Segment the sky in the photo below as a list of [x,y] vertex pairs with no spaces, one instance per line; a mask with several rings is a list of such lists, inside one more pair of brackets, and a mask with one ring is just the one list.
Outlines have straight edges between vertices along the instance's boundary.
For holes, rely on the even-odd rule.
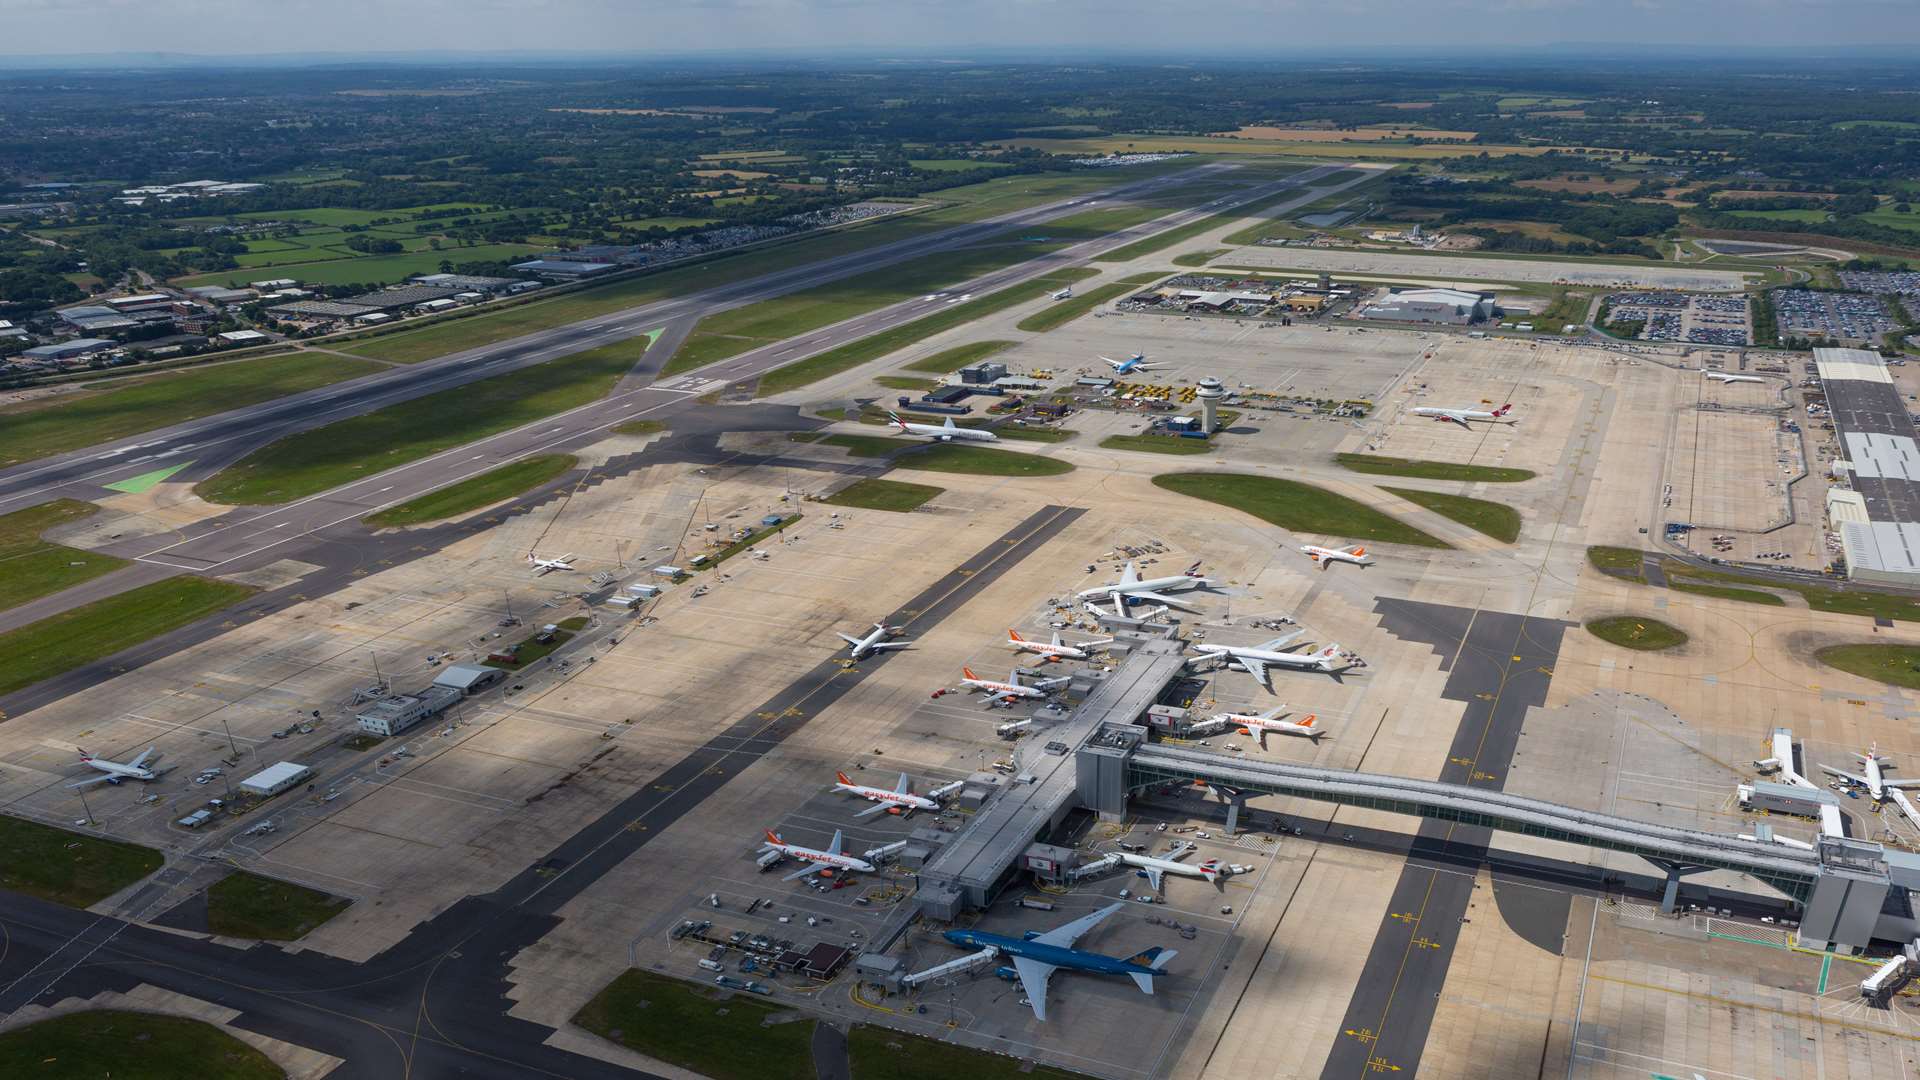
[[1183,5],[1152,0],[409,0],[0,0],[0,56],[175,52],[228,57],[295,52],[393,53],[420,50],[577,50],[664,53],[699,50],[952,49],[959,56],[982,47],[1037,46],[1067,49],[1249,54],[1377,47],[1440,47],[1472,52],[1561,43],[1653,43],[1697,48],[1703,56],[1724,47],[1816,47],[1920,45],[1920,0],[1219,0]]

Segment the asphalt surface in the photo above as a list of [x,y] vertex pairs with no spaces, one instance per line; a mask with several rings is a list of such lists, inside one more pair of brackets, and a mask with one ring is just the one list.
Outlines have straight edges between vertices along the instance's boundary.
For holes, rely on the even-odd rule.
[[[26,1004],[150,984],[235,1009],[234,1025],[345,1059],[334,1080],[361,1077],[632,1077],[633,1071],[544,1045],[551,1029],[508,1016],[510,961],[557,926],[557,911],[833,703],[890,655],[881,653],[848,670],[826,660],[578,832],[493,893],[466,898],[414,930],[403,942],[362,964],[264,945],[239,950],[0,891],[0,1017]],[[1038,511],[889,616],[887,620],[923,634],[1079,517],[1082,510],[1052,505]]]

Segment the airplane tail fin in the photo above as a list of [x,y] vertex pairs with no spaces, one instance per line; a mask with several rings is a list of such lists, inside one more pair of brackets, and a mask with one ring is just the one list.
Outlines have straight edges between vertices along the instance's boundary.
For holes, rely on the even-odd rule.
[[943,426],[949,430],[954,430],[957,426],[952,416],[949,415],[946,419]]
[[967,667],[963,667],[963,678],[970,680],[974,680],[978,677]]
[[909,430],[906,424],[897,414],[892,411],[888,411],[887,415],[892,422],[896,425],[904,432]]
[[839,783],[848,786],[854,786],[851,780],[847,777],[843,771],[837,771],[836,776]]
[[1165,965],[1178,954],[1176,950],[1154,946],[1130,958],[1128,962],[1153,969],[1151,972],[1129,972],[1141,992],[1150,996],[1154,994],[1153,979],[1158,975],[1163,974]]
[[1496,417],[1504,417],[1511,409],[1511,403],[1506,403],[1492,415]]
[[782,844],[783,842],[778,834],[769,829],[764,832],[769,842],[775,844]]
[[1209,880],[1217,878],[1224,872],[1224,868],[1218,859],[1210,859],[1198,865],[1197,869]]
[[1010,641],[1017,642],[1021,642],[1025,640],[1015,631],[1009,628],[1008,635]]
[[1360,545],[1356,545],[1346,549],[1348,553],[1356,557],[1366,557],[1366,548]]

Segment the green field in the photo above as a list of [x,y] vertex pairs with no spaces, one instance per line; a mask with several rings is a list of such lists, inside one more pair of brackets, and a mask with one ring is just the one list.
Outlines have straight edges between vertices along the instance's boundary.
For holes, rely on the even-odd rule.
[[189,576],[161,580],[0,633],[0,694],[6,694],[126,649],[242,600],[256,590],[243,585]]
[[668,425],[662,421],[647,419],[643,419],[621,423],[610,428],[608,433],[616,435],[645,435],[657,433],[666,430]]
[[895,467],[912,470],[974,475],[1025,477],[1059,475],[1073,471],[1074,466],[1063,460],[1018,452],[951,443],[933,445],[895,460]]
[[273,504],[287,502],[595,401],[609,392],[643,355],[649,339],[642,337],[554,359],[524,369],[425,396],[283,438],[256,451],[195,487],[196,492],[209,501],[230,504]]
[[571,1019],[579,1027],[670,1064],[718,1080],[814,1080],[811,1045],[814,1022],[800,1013],[792,1022],[766,1024],[767,1019],[786,1012],[762,997],[698,986],[631,968],[606,986]]
[[0,610],[8,609],[128,565],[126,560],[47,542],[40,535],[50,528],[88,517],[99,509],[93,504],[70,499],[60,499],[0,516]]
[[1519,536],[1521,521],[1519,513],[1509,505],[1467,497],[1406,488],[1383,487],[1382,490],[1399,497],[1504,543],[1513,543]]
[[1183,456],[1208,454],[1215,448],[1211,440],[1159,435],[1111,435],[1097,444],[1103,448]]
[[1904,645],[1863,643],[1825,647],[1817,651],[1816,658],[1825,665],[1881,683],[1911,689],[1920,689],[1920,647]]
[[834,505],[902,512],[910,511],[943,493],[945,489],[935,486],[900,482],[866,477],[822,501]]
[[1638,651],[1657,651],[1675,648],[1685,644],[1689,637],[1677,628],[1647,617],[1631,616],[1617,616],[1586,622],[1585,627],[1592,635],[1615,645]]
[[1889,205],[1859,216],[1861,220],[1883,227],[1916,232],[1920,232],[1920,213],[1910,212],[1904,214],[1895,210]]
[[930,1080],[934,1078],[964,1078],[968,1080],[1075,1080],[1082,1075],[1040,1065],[1006,1054],[984,1051],[887,1029],[858,1025],[848,1033],[848,1050],[852,1076],[857,1080]]
[[1000,169],[1011,167],[1003,163],[962,158],[963,159],[910,159],[908,163],[913,168],[937,172],[968,171],[982,169]]
[[295,941],[345,910],[351,901],[305,887],[244,872],[234,872],[207,889],[207,918],[209,931],[217,935],[275,941]]
[[1439,480],[1502,483],[1522,482],[1534,478],[1536,474],[1526,469],[1471,465],[1352,453],[1336,454],[1336,461],[1345,468],[1362,473]]
[[63,1014],[0,1033],[0,1074],[16,1080],[99,1080],[124,1077],[142,1080],[284,1080],[286,1073],[262,1052],[213,1025],[187,1017],[115,1010],[87,1010]]
[[795,441],[815,442],[847,449],[850,456],[868,458],[885,456],[914,448],[916,443],[887,437],[836,434],[821,436],[816,433],[795,433],[789,437]]
[[304,353],[214,364],[126,380],[114,379],[85,384],[83,389],[0,410],[0,467],[82,448],[180,422],[311,389],[381,370],[381,365],[331,355]]
[[897,390],[925,392],[937,388],[940,384],[937,380],[908,376],[882,375],[875,377],[874,382],[883,388]]
[[1435,548],[1450,548],[1447,543],[1355,500],[1313,485],[1282,479],[1232,473],[1171,473],[1153,477],[1155,486],[1240,510],[1288,530]]
[[1678,592],[1769,606],[1785,606],[1784,599],[1775,594],[1758,590],[1719,585],[1701,584],[1679,579],[1669,578],[1668,589]]
[[1216,258],[1230,253],[1232,249],[1228,248],[1205,249],[1188,252],[1173,257],[1170,261],[1175,265],[1181,267],[1203,267]]
[[512,671],[522,670],[551,654],[572,639],[574,634],[561,623],[562,628],[545,641],[537,640],[543,632],[537,631],[516,643],[518,647],[514,659],[509,661],[484,660],[480,662],[486,666]]
[[[254,271],[271,267],[274,277],[293,278],[306,285],[377,284],[396,282],[414,275],[437,272],[443,259],[457,262],[518,260],[531,257],[542,249],[538,246],[525,244],[487,244],[468,247],[449,246],[440,251],[425,250],[392,255],[357,255],[351,258],[337,256],[309,262],[286,262],[275,253],[251,266],[172,279],[171,284],[181,287],[212,285],[244,286],[248,280],[259,277]],[[235,260],[244,264],[250,260],[243,256]]]
[[1095,257],[1097,261],[1124,262],[1155,253],[1242,220],[1263,217],[1265,212],[1280,204],[1301,198],[1307,193],[1305,188],[1292,188],[1221,213],[1208,216],[1135,242]]
[[950,373],[990,357],[1013,346],[1016,342],[1001,340],[990,340],[957,346],[940,351],[906,366],[903,370],[943,374]]
[[86,908],[114,894],[159,869],[165,860],[159,851],[132,844],[76,833],[15,817],[0,815],[0,887],[76,908]]
[[1811,209],[1783,209],[1781,210],[1731,210],[1723,212],[1738,218],[1765,221],[1787,221],[1803,223],[1825,223],[1831,216],[1827,211]]
[[1057,301],[1020,321],[1015,325],[1018,330],[1034,333],[1046,332],[1083,316],[1101,305],[1134,291],[1136,287],[1125,283],[1112,283],[1102,285],[1064,300]]
[[435,521],[461,514],[511,498],[547,482],[575,467],[579,459],[565,453],[526,458],[453,484],[367,517],[363,520],[373,527],[400,527]]
[[1644,583],[1643,565],[1645,553],[1637,549],[1606,546],[1589,546],[1586,551],[1589,563],[1596,569],[1608,574]]
[[1806,583],[1793,579],[1774,580],[1730,572],[1704,569],[1669,560],[1664,566],[1670,582],[1703,582],[1736,586],[1756,586],[1788,590],[1799,594],[1812,610],[1902,621],[1920,621],[1920,602],[1906,596],[1855,587]]

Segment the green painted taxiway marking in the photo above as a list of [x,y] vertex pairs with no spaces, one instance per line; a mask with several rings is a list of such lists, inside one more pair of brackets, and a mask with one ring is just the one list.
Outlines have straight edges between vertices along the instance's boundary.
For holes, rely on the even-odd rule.
[[144,493],[194,463],[187,461],[113,483],[104,485],[109,489],[126,493]]
[[645,332],[640,336],[647,338],[649,346],[657,342],[658,338],[664,333],[665,327],[659,327],[652,330]]

